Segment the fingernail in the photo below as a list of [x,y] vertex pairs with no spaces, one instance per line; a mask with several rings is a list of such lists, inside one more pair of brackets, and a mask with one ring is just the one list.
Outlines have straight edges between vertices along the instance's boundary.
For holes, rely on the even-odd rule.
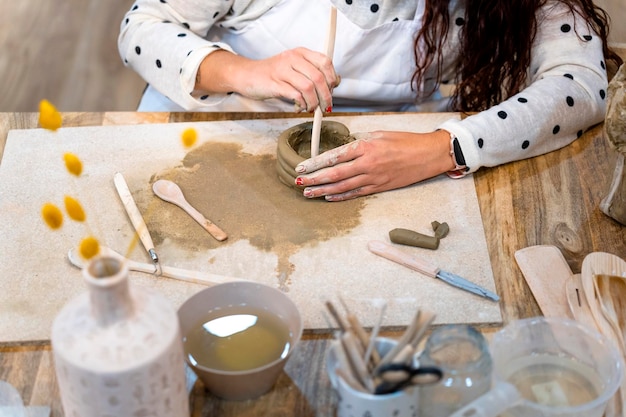
[[325,111],[327,113],[332,113],[332,106],[328,106]]
[[305,167],[301,165],[297,165],[299,166],[296,166],[295,171],[298,173],[304,173],[305,171]]
[[303,191],[303,195],[306,197],[311,197],[313,192],[312,193],[312,189],[308,188],[307,188]]
[[295,181],[296,185],[300,186],[303,185],[304,181],[301,177],[297,177]]

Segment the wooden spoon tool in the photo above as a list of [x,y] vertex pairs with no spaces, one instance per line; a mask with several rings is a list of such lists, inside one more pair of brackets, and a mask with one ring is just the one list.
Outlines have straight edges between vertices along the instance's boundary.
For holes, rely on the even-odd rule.
[[567,262],[558,248],[550,245],[538,245],[524,248],[515,252],[515,259],[544,316],[549,317],[572,317],[565,294],[565,283],[572,276],[572,272]]
[[[189,270],[161,265],[161,276],[179,280],[208,286],[226,282],[241,281],[244,279],[230,277],[199,271]],[[129,270],[151,274],[156,274],[156,270],[153,264],[139,262],[128,259],[119,253],[105,246],[100,246],[100,253],[114,258],[127,263]],[[68,255],[68,259],[73,266],[83,269],[85,263],[79,254],[77,248],[69,249]]]
[[[596,282],[596,275],[614,275],[626,277],[626,261],[612,254],[601,252],[595,252],[587,255],[583,261],[581,275],[583,291],[589,305],[593,317],[599,330],[604,336],[613,341],[615,345],[621,352],[623,358],[626,358],[626,352],[623,341],[620,337],[614,330],[611,319],[618,320],[614,317],[609,320],[601,304],[603,301]],[[626,385],[622,384],[617,394],[610,405],[617,416],[622,416],[626,409]]]
[[175,204],[186,212],[208,232],[217,240],[220,241],[227,239],[227,234],[219,227],[211,221],[207,219],[186,200],[182,191],[178,185],[172,181],[160,179],[153,184],[153,193],[165,201]]

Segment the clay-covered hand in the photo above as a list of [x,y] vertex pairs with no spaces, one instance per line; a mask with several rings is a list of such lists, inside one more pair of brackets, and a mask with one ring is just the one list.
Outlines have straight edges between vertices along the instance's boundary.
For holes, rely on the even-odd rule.
[[196,89],[215,92],[235,92],[249,98],[261,100],[271,98],[281,98],[294,103],[294,111],[314,111],[318,105],[325,111],[332,106],[332,90],[339,84],[340,78],[335,71],[332,61],[324,54],[301,47],[284,51],[277,55],[261,60],[253,60],[225,51],[217,51],[208,55],[200,66],[197,79]]
[[355,135],[357,140],[304,161],[295,168],[299,175],[296,179],[296,185],[304,186],[303,196],[310,198],[324,197],[329,201],[340,201],[407,186],[443,173],[454,167],[450,153],[450,135],[443,130],[430,133],[417,133],[381,131]]

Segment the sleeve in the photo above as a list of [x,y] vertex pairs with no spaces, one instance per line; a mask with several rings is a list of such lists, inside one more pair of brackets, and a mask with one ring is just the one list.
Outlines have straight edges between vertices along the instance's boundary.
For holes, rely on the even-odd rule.
[[118,40],[118,49],[124,64],[132,68],[150,85],[173,101],[187,110],[198,109],[221,101],[225,95],[200,96],[194,97],[193,93],[196,73],[202,60],[213,51],[220,49],[232,50],[227,44],[208,42],[204,37],[215,23],[224,18],[231,10],[234,0],[137,0],[125,16],[121,24]]
[[601,39],[596,35],[581,16],[572,12],[563,3],[549,3],[540,12],[537,35],[531,53],[531,66],[529,70],[529,85],[522,91],[496,106],[460,121],[451,120],[444,123],[441,128],[449,131],[457,137],[469,172],[473,172],[484,166],[493,166],[542,154],[564,147],[580,137],[585,129],[603,120],[606,109],[606,91],[608,84]]

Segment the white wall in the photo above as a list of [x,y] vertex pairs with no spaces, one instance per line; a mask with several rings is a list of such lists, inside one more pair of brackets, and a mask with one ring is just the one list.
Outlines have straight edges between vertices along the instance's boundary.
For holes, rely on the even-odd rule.
[[594,0],[595,4],[606,10],[611,18],[611,30],[609,40],[614,46],[621,48],[626,48],[626,0]]

